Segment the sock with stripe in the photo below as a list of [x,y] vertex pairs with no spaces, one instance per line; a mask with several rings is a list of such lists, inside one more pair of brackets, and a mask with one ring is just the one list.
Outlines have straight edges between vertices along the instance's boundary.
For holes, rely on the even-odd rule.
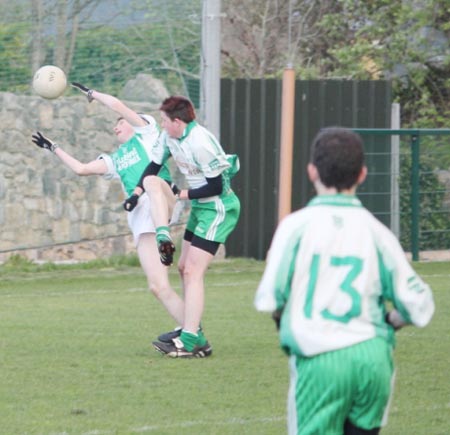
[[182,330],[182,332],[180,336],[180,339],[183,343],[184,348],[189,352],[193,350],[195,346],[199,346],[200,347],[205,345],[207,340],[206,339],[203,333],[203,332],[196,334]]
[[168,226],[161,226],[156,228],[156,239],[158,243],[159,243],[167,241],[173,242],[172,241],[170,234],[170,231]]

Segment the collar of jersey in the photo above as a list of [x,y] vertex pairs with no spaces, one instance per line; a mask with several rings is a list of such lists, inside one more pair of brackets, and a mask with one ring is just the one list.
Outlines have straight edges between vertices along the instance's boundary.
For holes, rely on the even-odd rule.
[[335,194],[333,195],[319,195],[315,197],[309,201],[308,206],[324,205],[339,206],[362,207],[362,203],[356,196],[343,194]]
[[135,133],[129,140],[119,145],[119,148],[125,148],[136,145],[136,140],[139,144],[140,142],[140,138],[141,140],[142,136],[140,133]]
[[184,140],[189,134],[193,128],[197,125],[197,122],[195,121],[191,121],[186,127],[183,132],[182,136],[178,139],[180,142]]

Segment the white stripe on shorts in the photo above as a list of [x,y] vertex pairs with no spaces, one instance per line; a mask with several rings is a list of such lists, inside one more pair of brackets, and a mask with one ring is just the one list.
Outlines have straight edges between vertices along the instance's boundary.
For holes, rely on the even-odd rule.
[[218,198],[214,200],[214,201],[216,212],[216,216],[208,230],[206,235],[206,239],[209,240],[215,240],[215,235],[216,237],[217,230],[221,223],[223,223],[225,219],[226,214],[225,207],[223,201],[219,198]]

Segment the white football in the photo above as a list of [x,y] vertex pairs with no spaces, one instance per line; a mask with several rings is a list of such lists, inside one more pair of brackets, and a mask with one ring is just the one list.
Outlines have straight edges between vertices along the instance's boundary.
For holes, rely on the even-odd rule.
[[64,71],[58,67],[53,65],[44,65],[35,72],[33,79],[33,90],[40,96],[47,99],[55,99],[62,95],[67,86],[67,80]]

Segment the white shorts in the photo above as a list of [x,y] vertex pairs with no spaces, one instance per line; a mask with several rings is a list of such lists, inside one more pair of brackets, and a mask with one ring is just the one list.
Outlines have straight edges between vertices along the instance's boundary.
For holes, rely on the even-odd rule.
[[148,195],[144,193],[144,194],[140,196],[138,204],[135,209],[128,213],[127,212],[128,224],[132,232],[135,245],[137,246],[139,240],[139,236],[144,233],[155,233],[155,226],[152,219],[150,209],[150,201]]

